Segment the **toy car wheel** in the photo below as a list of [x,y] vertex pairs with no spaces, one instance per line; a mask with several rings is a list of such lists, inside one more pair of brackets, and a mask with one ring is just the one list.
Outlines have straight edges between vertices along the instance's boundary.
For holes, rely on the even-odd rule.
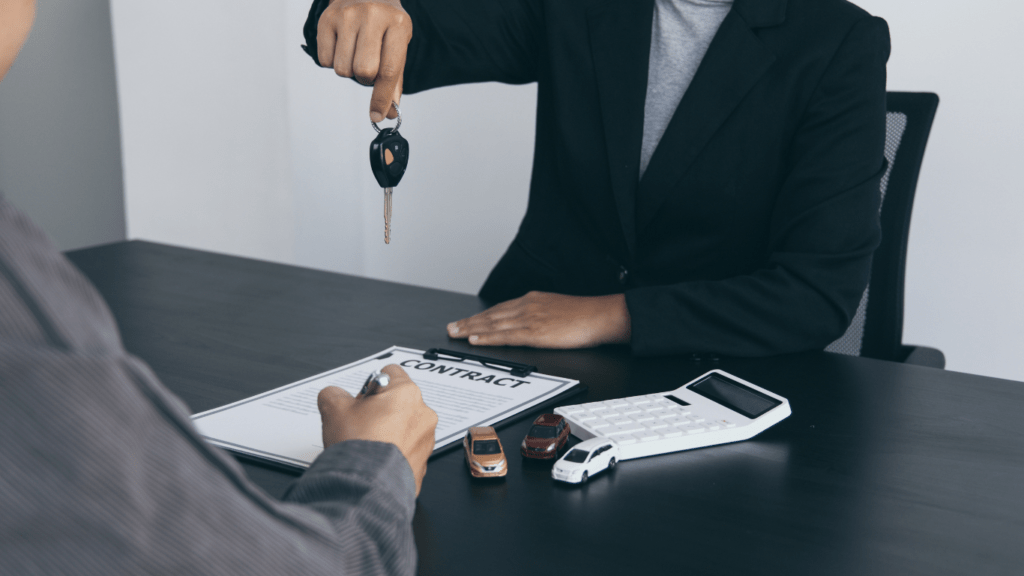
[[589,475],[587,471],[584,471],[581,477],[581,484],[585,484],[588,480],[589,479]]
[[617,463],[616,458],[612,457],[609,462],[608,467],[610,469],[614,469]]

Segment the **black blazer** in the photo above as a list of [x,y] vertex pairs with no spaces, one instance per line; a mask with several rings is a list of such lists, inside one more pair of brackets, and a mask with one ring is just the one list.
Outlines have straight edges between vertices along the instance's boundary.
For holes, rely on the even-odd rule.
[[[822,348],[845,331],[868,282],[872,253],[879,242],[879,182],[884,166],[886,64],[890,42],[885,22],[842,0],[737,0],[722,24],[641,179],[638,175],[654,0],[402,0],[415,25],[405,73],[405,93],[467,82],[538,83],[536,142],[528,209],[516,238],[479,293],[489,301],[507,300],[533,289],[585,296],[624,292],[632,321],[632,350],[641,355],[700,352],[755,356]],[[327,0],[317,0],[306,26],[307,51],[315,58],[316,23]]]

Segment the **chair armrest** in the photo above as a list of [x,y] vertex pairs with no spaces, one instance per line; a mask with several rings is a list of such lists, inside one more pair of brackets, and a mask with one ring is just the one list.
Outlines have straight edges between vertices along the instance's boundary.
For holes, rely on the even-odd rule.
[[939,349],[923,346],[908,345],[902,347],[904,355],[903,363],[930,367],[944,369],[945,365],[945,358],[943,353]]

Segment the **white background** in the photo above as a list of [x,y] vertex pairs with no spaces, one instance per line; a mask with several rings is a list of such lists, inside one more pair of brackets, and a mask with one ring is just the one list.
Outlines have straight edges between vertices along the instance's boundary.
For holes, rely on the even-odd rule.
[[0,192],[44,229],[63,250],[125,239],[125,217],[116,85],[109,2],[105,0],[39,0],[35,25],[15,64],[0,86]]
[[[128,235],[138,238],[464,292],[474,294],[515,233],[525,209],[531,164],[536,87],[528,86],[477,85],[443,89],[403,98],[403,134],[410,142],[410,168],[394,194],[392,244],[383,244],[383,194],[369,170],[368,147],[375,134],[368,121],[369,90],[317,66],[300,48],[308,0],[207,2],[198,0],[164,3],[112,0],[112,8],[121,101]],[[482,135],[491,145],[481,147]]]
[[[128,236],[472,293],[513,236],[525,207],[532,150],[535,88],[486,85],[452,87],[403,99],[403,133],[411,142],[410,171],[395,192],[392,246],[382,245],[382,196],[367,167],[367,147],[374,134],[367,121],[368,91],[315,67],[299,47],[306,0],[184,1],[165,3],[111,0],[120,103]],[[1024,88],[1024,39],[1017,29],[1024,18],[1024,6],[1015,2],[967,3],[944,0],[861,0],[862,7],[889,20],[893,42],[888,89],[937,92],[942,98],[919,183],[911,235],[907,279],[905,341],[943,349],[950,369],[1024,380],[1024,271],[1020,264],[1024,238],[1021,160],[1024,156],[1024,121],[1019,100]],[[482,133],[493,145],[479,146]]]

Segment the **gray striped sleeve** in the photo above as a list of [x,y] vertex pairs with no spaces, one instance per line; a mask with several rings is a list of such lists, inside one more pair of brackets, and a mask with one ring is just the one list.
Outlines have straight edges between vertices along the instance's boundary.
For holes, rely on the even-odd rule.
[[415,505],[413,476],[407,462],[394,445],[369,442],[347,442],[330,447],[291,488],[284,502],[274,500],[248,481],[234,460],[202,440],[194,431],[184,405],[161,385],[146,365],[124,353],[112,318],[95,290],[24,217],[0,199],[0,574],[414,574],[416,559],[411,523]]

